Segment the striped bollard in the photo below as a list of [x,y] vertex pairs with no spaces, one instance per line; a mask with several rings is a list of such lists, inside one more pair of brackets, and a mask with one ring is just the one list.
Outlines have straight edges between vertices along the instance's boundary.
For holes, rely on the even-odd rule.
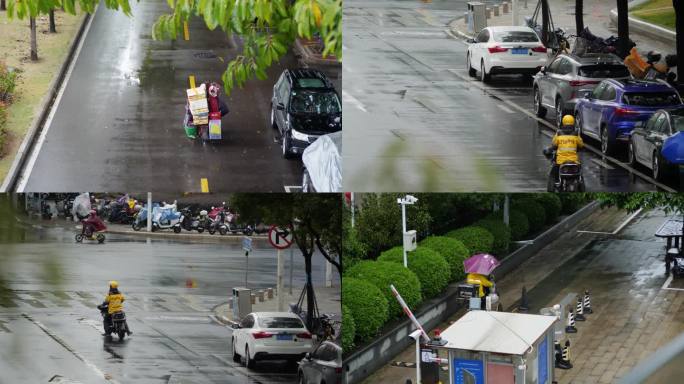
[[578,321],[585,321],[586,319],[583,313],[584,313],[584,307],[582,297],[578,295],[577,298],[576,311],[575,320]]
[[566,333],[577,333],[577,328],[575,327],[574,310],[571,308],[568,312],[567,320],[567,324],[565,330]]
[[583,302],[584,310],[585,313],[589,314],[593,313],[590,300],[590,294],[589,290],[585,290],[584,298]]

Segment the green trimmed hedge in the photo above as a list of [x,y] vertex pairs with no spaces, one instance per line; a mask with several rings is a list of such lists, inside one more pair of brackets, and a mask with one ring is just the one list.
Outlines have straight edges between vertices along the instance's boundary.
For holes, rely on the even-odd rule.
[[354,347],[354,341],[356,333],[354,319],[352,315],[351,311],[346,305],[342,305],[342,319],[341,336],[341,340],[343,352],[347,352],[351,351]]
[[492,252],[496,255],[503,256],[508,254],[509,247],[511,239],[511,229],[504,223],[502,218],[498,218],[498,215],[490,215],[490,216],[475,223],[476,226],[484,228],[493,235],[494,239]]
[[342,302],[347,306],[351,313],[352,318],[356,319],[355,324],[356,339],[362,342],[370,339],[377,335],[378,331],[388,319],[388,304],[386,298],[376,286],[369,282],[354,278],[343,277],[342,282]]
[[493,249],[494,237],[489,231],[484,228],[477,226],[467,226],[448,232],[446,236],[453,238],[462,242],[469,251],[470,255],[481,253],[492,253]]
[[419,280],[414,272],[395,262],[379,261],[361,261],[345,272],[345,276],[356,278],[369,282],[376,286],[382,293],[385,297],[388,303],[388,312],[390,318],[395,317],[403,313],[402,308],[391,292],[390,285],[393,284],[411,310],[415,309],[421,301],[421,285]]
[[[408,253],[408,268],[415,273],[420,282],[422,294],[424,298],[431,298],[442,292],[448,284],[450,275],[450,268],[444,257],[430,248],[419,246],[416,250]],[[403,248],[399,246],[381,253],[377,260],[382,261],[399,263],[403,265]]]
[[544,207],[546,218],[546,223],[549,224],[554,223],[560,214],[562,209],[562,203],[560,198],[556,194],[550,193],[541,193],[536,196],[536,201]]
[[515,209],[511,209],[509,212],[509,227],[511,231],[511,237],[513,241],[520,240],[524,240],[526,235],[529,233],[529,222],[526,214],[519,210]]
[[463,267],[463,261],[470,256],[469,251],[462,242],[453,238],[442,236],[430,236],[421,241],[418,245],[429,248],[441,254],[445,259],[449,265],[450,271],[450,281],[459,281],[464,279],[465,275]]
[[586,193],[559,193],[558,196],[562,203],[562,213],[567,214],[571,214],[580,209],[587,201],[591,199],[590,195]]
[[530,198],[522,198],[524,199],[517,200],[513,202],[513,207],[519,211],[524,212],[527,217],[529,224],[529,232],[534,233],[542,229],[546,221],[546,216],[544,208],[541,204],[537,203],[534,199]]

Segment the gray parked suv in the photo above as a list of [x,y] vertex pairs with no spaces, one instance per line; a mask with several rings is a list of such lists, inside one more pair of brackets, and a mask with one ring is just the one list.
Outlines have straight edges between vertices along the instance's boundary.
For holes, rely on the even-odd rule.
[[561,119],[564,114],[574,110],[573,99],[580,97],[579,90],[592,90],[603,80],[608,78],[619,79],[627,79],[631,77],[628,69],[617,56],[610,54],[586,54],[582,56],[571,54],[560,54],[546,67],[542,67],[541,71],[535,75],[533,86],[534,98],[534,112],[539,117],[545,117],[548,110],[555,110],[556,124],[560,127]]
[[311,354],[307,353],[305,358],[299,362],[298,377],[300,384],[341,384],[342,380],[342,348],[331,341],[323,341]]

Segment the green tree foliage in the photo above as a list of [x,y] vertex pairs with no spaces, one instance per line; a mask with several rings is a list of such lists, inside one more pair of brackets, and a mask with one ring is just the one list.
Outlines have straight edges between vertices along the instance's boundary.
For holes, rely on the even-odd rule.
[[529,230],[531,233],[535,233],[543,228],[546,221],[546,214],[543,206],[536,202],[533,198],[527,197],[513,199],[512,206],[516,209],[524,212],[527,217],[529,224]]
[[345,205],[343,215],[343,230],[342,245],[343,265],[345,269],[348,269],[364,258],[366,254],[366,246],[359,239],[357,229],[359,227],[351,227],[351,209]]
[[651,209],[658,208],[662,209],[667,213],[684,214],[684,194],[678,193],[646,192],[639,192],[637,193],[596,193],[596,197],[602,207],[614,206],[631,211],[635,211],[640,208],[647,209]]
[[560,199],[557,194],[551,193],[541,193],[535,195],[535,200],[541,205],[542,205],[545,211],[546,223],[549,224],[553,223],[557,219],[561,212],[562,208],[562,203]]
[[[409,252],[407,256],[409,269],[415,273],[420,281],[421,289],[424,298],[430,298],[435,296],[442,292],[449,282],[450,271],[449,266],[443,256],[429,248],[418,246],[415,251]],[[403,248],[398,246],[384,252],[379,256],[378,261],[384,261],[397,263],[403,266]]]
[[526,214],[519,210],[515,209],[511,209],[509,213],[509,227],[511,231],[511,236],[512,240],[516,241],[520,240],[524,240],[525,236],[529,233],[529,222]]
[[[364,194],[356,219],[359,240],[368,248],[366,258],[376,258],[382,251],[402,243],[402,220],[401,207],[397,202],[397,198],[404,195],[387,193],[388,194]],[[426,206],[420,199],[415,205],[406,205],[407,229],[413,229],[420,233],[424,233],[428,231],[431,219]]]
[[[266,79],[266,70],[281,58],[293,45],[297,37],[309,39],[320,37],[324,48],[323,55],[334,55],[340,60],[342,56],[342,0],[167,0],[172,13],[160,16],[153,27],[152,34],[155,39],[174,40],[182,35],[184,23],[194,16],[201,17],[210,31],[219,28],[228,35],[235,34],[241,37],[243,42],[243,50],[241,54],[229,62],[222,76],[225,90],[227,94],[236,86],[242,86],[250,78]],[[100,0],[8,0],[8,14],[22,19],[26,17],[34,18],[40,13],[48,14],[49,10],[62,5],[68,13],[75,14],[77,2],[81,10],[92,13]],[[129,0],[105,0],[105,7],[112,9],[120,9],[127,15],[132,15]]]
[[449,265],[450,271],[450,277],[449,281],[457,281],[462,280],[465,276],[463,262],[466,258],[470,256],[469,251],[462,242],[450,237],[442,236],[430,236],[420,242],[420,246],[429,248],[441,254],[445,259]]
[[478,221],[474,225],[484,228],[492,234],[494,239],[493,242],[492,251],[495,255],[502,256],[507,255],[511,239],[511,229],[502,221],[504,220],[498,218],[498,215],[491,215],[486,218]]
[[355,324],[353,316],[351,311],[346,305],[342,305],[342,316],[341,339],[343,353],[346,353],[350,351],[354,348],[354,340],[356,336]]
[[590,200],[594,199],[594,193],[559,193],[558,196],[561,200],[562,204],[562,214],[572,214],[584,205]]
[[394,285],[399,293],[411,309],[415,309],[421,301],[421,285],[419,280],[415,273],[399,264],[394,262],[376,261],[362,261],[346,271],[344,276],[360,279],[371,283],[377,287],[387,299],[389,306],[389,318],[398,316],[403,313],[401,306],[391,292],[390,285]]
[[489,231],[481,227],[475,226],[468,226],[451,231],[445,235],[447,236],[456,239],[462,242],[469,251],[470,255],[482,253],[491,253],[493,249],[494,237]]
[[372,338],[377,334],[379,329],[388,319],[388,303],[386,298],[376,286],[369,282],[354,278],[344,277],[342,280],[342,302],[347,306],[351,313],[355,325],[356,339],[363,342]]
[[492,193],[423,193],[416,195],[422,203],[426,205],[429,213],[432,219],[432,224],[431,233],[438,234],[447,233],[450,229],[463,226],[471,223],[479,217],[491,210],[494,202],[498,202],[502,200],[503,195]]

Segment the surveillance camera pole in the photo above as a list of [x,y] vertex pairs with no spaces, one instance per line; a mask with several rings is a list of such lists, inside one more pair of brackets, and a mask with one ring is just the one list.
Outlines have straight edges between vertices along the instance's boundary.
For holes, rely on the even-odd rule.
[[[401,204],[402,210],[402,228],[403,226],[402,236],[406,233],[407,229],[406,228],[406,201],[402,200],[400,204]],[[407,261],[407,253],[405,245],[402,241],[403,257],[403,259],[404,267],[408,268]]]

